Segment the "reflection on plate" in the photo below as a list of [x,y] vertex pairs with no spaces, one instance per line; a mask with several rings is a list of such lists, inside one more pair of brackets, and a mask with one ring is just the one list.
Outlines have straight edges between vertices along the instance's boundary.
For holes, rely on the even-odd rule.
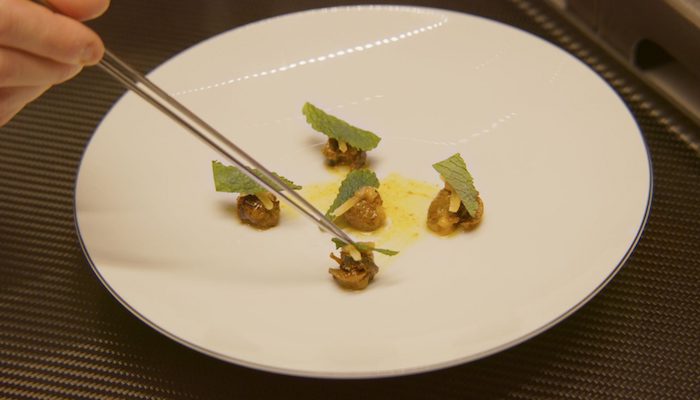
[[633,249],[646,219],[651,191],[650,165],[645,146],[634,120],[616,94],[586,66],[548,43],[510,27],[476,17],[432,9],[395,7],[362,7],[321,10],[280,17],[224,33],[178,55],[151,74],[152,78],[267,166],[319,193],[343,177],[324,168],[319,149],[324,137],[307,127],[300,110],[306,100],[384,138],[369,158],[380,179],[409,179],[438,187],[440,180],[430,165],[459,151],[466,160],[486,205],[485,219],[477,230],[443,239],[427,232],[420,214],[411,240],[389,235],[382,247],[398,246],[402,253],[392,259],[379,257],[380,274],[365,292],[340,291],[327,272],[332,245],[328,236],[286,207],[280,227],[261,233],[240,224],[231,211],[236,197],[213,191],[210,162],[219,156],[130,93],[122,98],[101,124],[84,155],[76,190],[76,218],[83,246],[99,278],[126,307],[157,330],[190,347],[233,363],[294,375],[333,377],[389,376],[436,369],[469,361],[514,345],[546,329],[585,303],[611,278]]

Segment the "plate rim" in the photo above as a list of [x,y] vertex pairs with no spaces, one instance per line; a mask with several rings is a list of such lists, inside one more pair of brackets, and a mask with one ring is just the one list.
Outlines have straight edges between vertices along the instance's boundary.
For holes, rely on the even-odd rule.
[[283,18],[294,17],[309,13],[333,11],[367,10],[398,11],[420,10],[461,15],[484,20],[518,32],[556,49],[587,69],[600,81],[605,84],[625,107],[628,116],[633,121],[647,157],[648,191],[645,210],[634,237],[627,250],[607,277],[587,295],[560,315],[534,330],[510,341],[480,352],[442,362],[423,365],[416,367],[357,372],[335,372],[306,370],[278,367],[241,359],[211,350],[189,341],[169,332],[142,314],[119,295],[109,284],[100,272],[89,252],[80,229],[77,206],[78,202],[78,182],[84,165],[83,161],[88,152],[96,133],[111,113],[131,93],[128,89],[119,97],[104,115],[88,140],[80,157],[73,185],[73,216],[76,233],[80,247],[92,271],[107,290],[124,308],[149,327],[179,344],[203,354],[225,362],[266,372],[306,378],[345,379],[387,378],[420,374],[444,369],[469,363],[496,354],[525,342],[552,328],[578,311],[608,285],[626,263],[635,250],[643,234],[650,215],[653,201],[654,185],[653,162],[650,149],[638,122],[629,106],[615,88],[588,64],[565,49],[541,37],[518,27],[486,17],[455,10],[435,7],[404,5],[344,5],[338,6],[313,8],[277,15],[243,24],[219,33],[193,44],[171,55],[153,68],[147,75],[154,73],[170,61],[191,49],[228,33]]

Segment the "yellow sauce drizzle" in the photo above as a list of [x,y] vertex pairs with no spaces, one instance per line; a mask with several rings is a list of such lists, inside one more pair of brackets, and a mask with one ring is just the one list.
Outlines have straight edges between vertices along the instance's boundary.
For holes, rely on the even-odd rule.
[[[427,211],[431,201],[439,190],[439,186],[408,178],[396,173],[392,173],[382,180],[379,190],[387,216],[387,221],[385,226],[373,232],[364,232],[356,230],[346,225],[341,217],[335,221],[338,225],[361,241],[374,241],[378,247],[388,248],[401,251],[418,239],[423,233],[427,232],[426,223]],[[337,195],[344,174],[335,181],[325,183],[305,185],[299,192],[323,213],[328,209]]]
[[387,215],[387,225],[375,232],[377,244],[390,248],[400,250],[415,242],[423,233],[427,232],[426,222],[427,214],[430,203],[439,189],[439,186],[401,176],[394,172],[381,181],[379,192],[382,197]]

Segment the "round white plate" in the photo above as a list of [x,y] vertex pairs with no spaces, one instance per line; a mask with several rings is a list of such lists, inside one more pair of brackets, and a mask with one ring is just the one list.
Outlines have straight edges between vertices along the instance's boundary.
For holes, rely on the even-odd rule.
[[380,273],[365,292],[339,290],[326,270],[332,266],[330,237],[300,216],[284,209],[281,226],[263,233],[242,225],[231,211],[236,197],[213,190],[210,162],[221,157],[131,93],[124,96],[104,119],[85,152],[76,187],[76,220],[85,251],[102,282],[130,311],[159,331],[189,347],[240,365],[288,374],[324,377],[367,377],[401,375],[459,364],[505,349],[547,329],[583,305],[609,281],[633,249],[645,223],[651,196],[650,161],[640,132],[622,101],[596,74],[567,53],[527,33],[482,18],[434,9],[395,7],[360,7],[316,10],[263,21],[224,33],[181,53],[149,76],[270,168],[306,186],[340,179],[322,166],[319,145],[324,139],[307,125],[300,110],[306,100],[384,138],[369,157],[380,179],[395,174],[436,185],[441,181],[430,165],[460,151],[485,202],[485,220],[477,230],[444,239],[431,234],[420,223],[418,236],[393,259],[379,257]]

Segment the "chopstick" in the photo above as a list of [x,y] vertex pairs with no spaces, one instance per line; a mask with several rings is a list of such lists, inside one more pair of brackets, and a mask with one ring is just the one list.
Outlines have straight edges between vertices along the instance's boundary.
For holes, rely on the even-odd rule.
[[[350,237],[308,201],[251,156],[147,78],[107,49],[103,58],[97,65],[114,78],[154,107],[166,115],[214,149],[238,167],[243,173],[268,191],[275,193],[318,225],[322,230],[327,231],[348,244],[356,244]],[[255,174],[243,163],[241,159],[260,172],[263,177],[274,184],[269,183]]]
[[[347,244],[355,245],[354,241],[341,229],[326,217],[308,201],[242,149],[143,75],[111,52],[105,48],[105,54],[97,65],[127,88],[132,91],[215,150],[235,165],[248,177],[267,190],[277,195],[310,219],[324,231],[329,232]],[[60,12],[46,0],[35,0],[40,4],[55,12]],[[258,170],[264,179],[256,175],[245,163]]]

